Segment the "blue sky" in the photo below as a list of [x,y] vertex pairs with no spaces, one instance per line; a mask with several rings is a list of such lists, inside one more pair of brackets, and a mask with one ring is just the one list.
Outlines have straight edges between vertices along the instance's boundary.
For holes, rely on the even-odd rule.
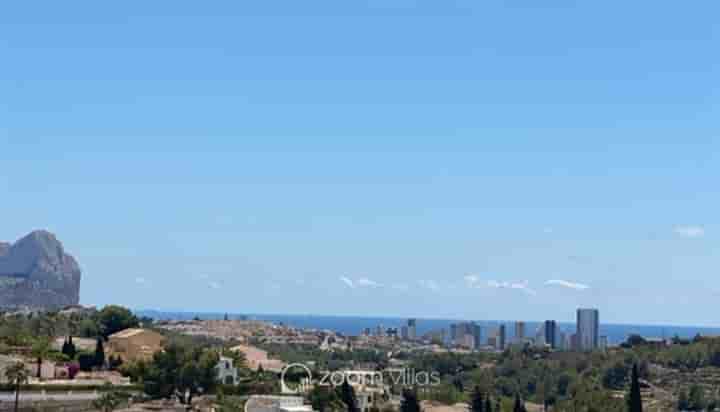
[[72,1],[4,4],[0,13],[0,239],[15,240],[36,227],[54,231],[84,267],[81,300],[88,304],[120,303],[139,308],[218,311],[443,317],[490,319],[572,320],[576,306],[598,306],[603,322],[720,325],[710,305],[720,297],[720,191],[720,53],[719,3],[711,1],[694,2],[446,1],[270,1],[254,2],[127,1],[115,4]]

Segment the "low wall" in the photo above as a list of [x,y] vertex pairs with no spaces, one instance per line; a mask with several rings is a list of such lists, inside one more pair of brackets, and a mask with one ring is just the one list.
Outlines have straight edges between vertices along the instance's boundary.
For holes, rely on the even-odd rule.
[[[53,401],[21,401],[19,405],[19,412],[26,412],[49,411],[58,412],[76,412],[97,411],[97,409],[93,407],[91,401],[83,400]],[[0,404],[0,412],[9,412],[14,411],[14,402],[1,401]]]

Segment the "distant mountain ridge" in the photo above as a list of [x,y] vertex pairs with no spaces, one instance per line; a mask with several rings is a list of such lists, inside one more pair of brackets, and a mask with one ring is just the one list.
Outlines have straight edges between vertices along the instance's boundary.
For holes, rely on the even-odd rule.
[[66,253],[61,243],[54,234],[44,230],[38,230],[30,233],[13,244],[0,241],[0,307],[8,309],[20,308],[41,309],[56,309],[71,305],[77,305],[79,301],[81,270],[76,260],[70,255]]

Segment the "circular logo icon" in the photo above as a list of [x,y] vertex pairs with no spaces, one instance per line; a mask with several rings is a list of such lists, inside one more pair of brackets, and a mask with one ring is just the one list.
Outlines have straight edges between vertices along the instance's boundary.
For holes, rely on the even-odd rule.
[[286,394],[295,394],[302,393],[302,382],[299,384],[290,383],[289,385],[286,379],[286,373],[292,369],[300,369],[304,371],[307,376],[307,382],[312,382],[312,373],[310,369],[305,365],[301,363],[292,363],[285,366],[282,370],[280,375],[281,393]]

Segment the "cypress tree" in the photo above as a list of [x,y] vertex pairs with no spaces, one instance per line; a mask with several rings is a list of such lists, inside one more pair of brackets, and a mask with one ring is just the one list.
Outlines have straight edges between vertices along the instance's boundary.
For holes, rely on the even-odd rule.
[[61,352],[62,353],[66,355],[68,355],[68,341],[67,336],[64,340],[62,347]]
[[341,399],[345,404],[347,408],[347,412],[359,412],[358,404],[356,396],[353,387],[349,383],[347,377],[343,382],[340,389],[340,395]]
[[105,355],[103,341],[101,337],[98,337],[94,356],[94,362],[95,366],[102,368],[105,364]]
[[70,335],[68,339],[68,348],[67,353],[64,352],[71,360],[74,359],[77,353],[77,350],[72,340],[72,335]]
[[628,403],[629,403],[629,412],[641,412],[643,411],[641,394],[640,389],[638,371],[637,364],[634,364],[632,371],[630,391]]
[[417,394],[414,390],[407,389],[403,391],[403,398],[401,402],[400,408],[400,412],[422,412],[421,410],[420,403],[418,399]]
[[515,402],[513,411],[516,412],[527,412],[523,403],[519,395],[520,394],[516,394]]
[[470,407],[470,412],[486,412],[485,404],[482,393],[479,386],[475,386],[472,396],[472,399]]

